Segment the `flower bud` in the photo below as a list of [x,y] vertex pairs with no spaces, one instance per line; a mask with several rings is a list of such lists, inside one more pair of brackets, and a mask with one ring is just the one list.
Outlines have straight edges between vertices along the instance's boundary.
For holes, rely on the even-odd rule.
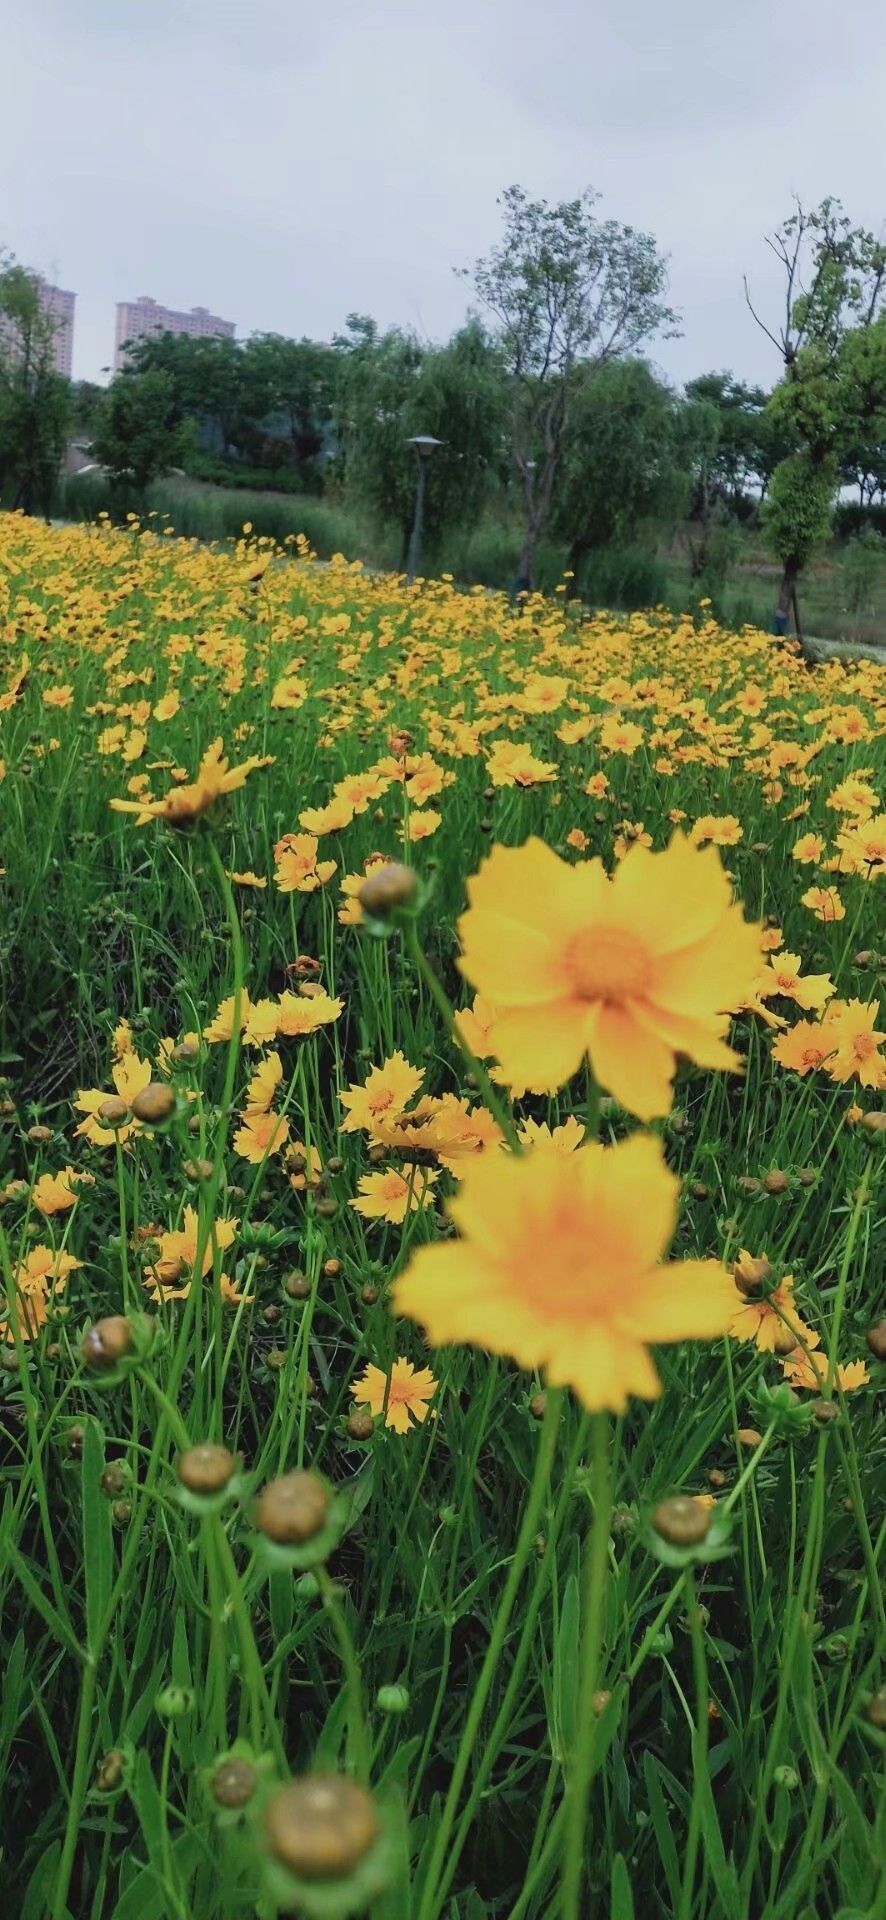
[[370,1439],[374,1432],[375,1424],[372,1414],[359,1409],[352,1412],[349,1416],[346,1423],[346,1431],[349,1437],[357,1441],[364,1442]]
[[102,1318],[87,1330],[82,1343],[82,1350],[86,1363],[96,1371],[109,1371],[132,1351],[133,1343],[132,1329],[129,1322],[124,1316],[116,1315]]
[[744,1295],[751,1296],[759,1293],[772,1277],[773,1268],[765,1255],[754,1257],[743,1254],[734,1263],[732,1271],[737,1286]]
[[52,1130],[47,1126],[40,1124],[36,1124],[28,1128],[26,1138],[31,1143],[37,1145],[48,1143],[52,1138]]
[[193,1710],[195,1698],[192,1689],[174,1684],[170,1684],[159,1693],[155,1701],[155,1710],[162,1719],[171,1720],[185,1717]]
[[736,1437],[740,1445],[748,1449],[753,1449],[761,1443],[762,1435],[754,1428],[742,1428],[737,1431]]
[[360,1298],[363,1303],[368,1306],[373,1306],[377,1303],[379,1296],[379,1290],[373,1283],[367,1283],[361,1290]]
[[387,1713],[393,1716],[402,1715],[408,1711],[410,1704],[410,1694],[408,1688],[401,1684],[390,1684],[379,1687],[376,1697],[376,1703],[380,1711]]
[[114,1748],[105,1753],[98,1765],[94,1778],[94,1790],[102,1794],[113,1793],[122,1783],[126,1771],[127,1757],[120,1749]]
[[350,1873],[369,1851],[379,1834],[379,1820],[370,1794],[355,1781],[333,1773],[319,1773],[301,1780],[294,1780],[278,1788],[267,1801],[263,1817],[264,1836],[271,1854],[292,1872],[308,1881],[339,1879]]
[[280,1545],[301,1545],[322,1531],[329,1517],[329,1494],[323,1482],[311,1471],[296,1470],[267,1483],[259,1497],[256,1519],[259,1530],[269,1539]]
[[117,1463],[113,1463],[106,1467],[101,1476],[100,1483],[103,1492],[114,1499],[124,1493],[130,1484],[130,1477],[126,1468]]
[[540,1421],[544,1418],[547,1405],[547,1398],[544,1392],[538,1392],[532,1396],[528,1404],[528,1410],[533,1420]]
[[204,1157],[196,1159],[188,1159],[184,1164],[184,1172],[191,1181],[206,1181],[210,1179],[213,1172],[213,1163]]
[[414,901],[417,890],[417,883],[414,871],[399,863],[391,862],[367,875],[358,890],[357,898],[360,905],[366,913],[377,919],[384,919],[398,908],[408,906]]
[[172,1088],[164,1082],[151,1082],[136,1095],[132,1102],[132,1113],[138,1119],[148,1124],[158,1124],[167,1119],[175,1109],[176,1097]]
[[186,1450],[179,1458],[177,1465],[177,1475],[182,1486],[192,1493],[199,1495],[211,1495],[219,1493],[228,1485],[236,1469],[236,1458],[226,1447],[210,1443],[200,1443]]
[[773,1169],[766,1174],[762,1181],[763,1190],[770,1195],[781,1195],[790,1188],[790,1178],[783,1170]]
[[870,1328],[866,1336],[866,1342],[870,1351],[877,1360],[886,1360],[886,1318]]
[[244,1756],[232,1753],[220,1760],[211,1776],[210,1791],[217,1804],[226,1810],[237,1810],[246,1805],[254,1793],[257,1782],[256,1770]]
[[869,1699],[865,1711],[868,1722],[877,1729],[886,1731],[886,1688],[882,1688]]
[[710,1524],[710,1511],[691,1496],[677,1495],[659,1502],[651,1514],[651,1523],[654,1529],[668,1544],[681,1547],[700,1544],[707,1536]]
[[99,1106],[97,1117],[105,1127],[115,1129],[126,1124],[130,1117],[130,1109],[126,1101],[117,1096],[111,1096]]

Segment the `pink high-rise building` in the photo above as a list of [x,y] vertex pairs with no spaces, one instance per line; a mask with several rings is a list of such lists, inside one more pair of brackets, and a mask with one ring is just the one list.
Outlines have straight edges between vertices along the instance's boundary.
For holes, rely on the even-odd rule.
[[75,292],[50,284],[41,277],[37,280],[38,294],[41,310],[53,323],[53,351],[55,370],[70,379],[72,375],[73,335],[74,329]]
[[[72,358],[75,300],[75,293],[52,285],[36,273],[28,273],[36,289],[41,313],[52,322],[52,359],[55,370],[70,379],[72,375]],[[0,316],[0,344],[17,355],[21,347],[21,337],[17,325],[5,316]]]
[[192,337],[235,336],[235,323],[221,318],[200,306],[186,312],[167,308],[149,296],[141,295],[134,301],[117,303],[113,372],[119,372],[127,363],[126,348],[142,338],[155,336],[167,331]]

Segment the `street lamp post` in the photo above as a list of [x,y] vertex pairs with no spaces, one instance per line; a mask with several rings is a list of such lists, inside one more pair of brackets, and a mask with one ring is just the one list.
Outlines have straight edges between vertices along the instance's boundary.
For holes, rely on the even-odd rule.
[[435,449],[445,443],[431,435],[421,434],[410,437],[407,443],[414,448],[418,463],[418,473],[413,523],[409,545],[407,563],[407,584],[412,585],[417,574],[419,565],[428,463]]

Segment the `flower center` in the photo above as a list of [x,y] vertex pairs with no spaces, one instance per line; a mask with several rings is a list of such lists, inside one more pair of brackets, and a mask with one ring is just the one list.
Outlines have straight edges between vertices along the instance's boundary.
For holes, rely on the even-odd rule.
[[617,1001],[642,993],[648,985],[650,976],[650,958],[644,946],[629,932],[614,927],[589,927],[574,936],[566,949],[566,969],[574,994],[580,999],[590,1001],[602,1000]]

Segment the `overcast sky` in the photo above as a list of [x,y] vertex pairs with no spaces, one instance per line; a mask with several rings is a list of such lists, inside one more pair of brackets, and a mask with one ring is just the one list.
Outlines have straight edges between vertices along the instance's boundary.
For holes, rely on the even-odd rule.
[[886,44],[882,0],[669,0],[251,0],[4,0],[0,78],[0,242],[77,294],[74,375],[96,379],[112,357],[115,301],[145,292],[174,307],[202,304],[235,321],[241,337],[256,329],[328,338],[354,309],[443,338],[462,317],[469,295],[452,271],[486,249],[497,235],[496,194],[512,181],[549,200],[573,196],[590,184],[602,193],[601,212],[651,231],[670,258],[671,300],[682,313],[683,337],[651,352],[676,381],[718,366],[770,383],[779,367],[742,303],[742,272],[748,271],[757,304],[771,311],[778,285],[762,236],[788,211],[793,191],[811,202],[833,192],[854,218],[879,230],[885,209]]

